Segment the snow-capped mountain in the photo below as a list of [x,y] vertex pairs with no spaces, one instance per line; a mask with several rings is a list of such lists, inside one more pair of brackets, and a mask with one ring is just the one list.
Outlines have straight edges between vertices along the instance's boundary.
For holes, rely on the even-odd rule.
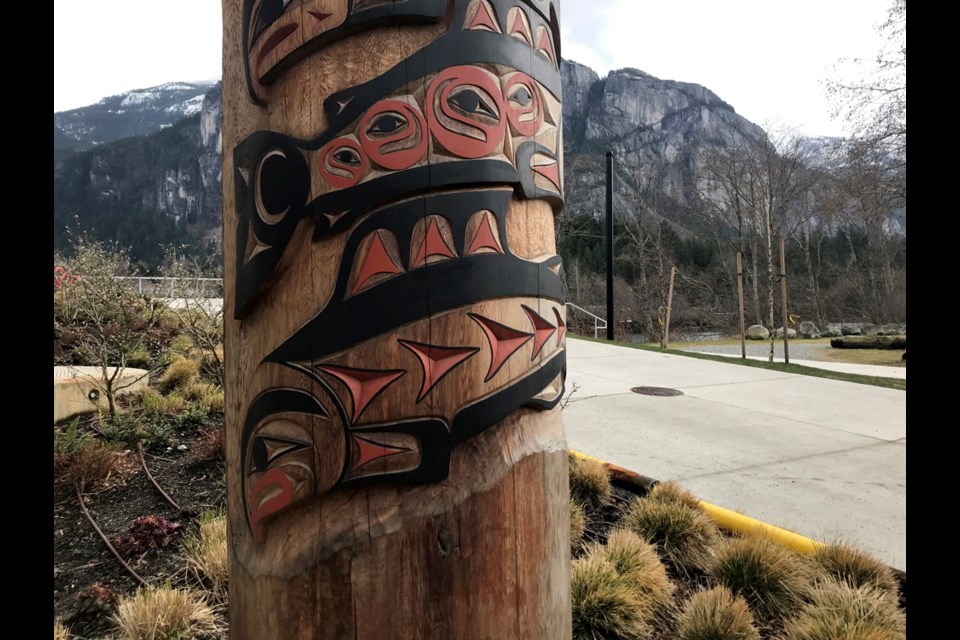
[[212,82],[199,83],[171,82],[154,87],[134,90],[117,95],[104,98],[96,104],[54,114],[54,147],[87,147],[127,137],[148,134],[172,125],[182,119],[200,112],[205,94],[216,83]]

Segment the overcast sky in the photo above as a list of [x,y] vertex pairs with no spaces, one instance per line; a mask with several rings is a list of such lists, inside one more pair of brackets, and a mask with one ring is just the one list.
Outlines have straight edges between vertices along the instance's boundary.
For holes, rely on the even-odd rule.
[[[661,78],[702,84],[717,94],[741,114],[757,124],[795,128],[809,135],[844,135],[844,124],[831,120],[823,82],[839,59],[858,57],[872,58],[883,43],[875,28],[885,19],[889,0],[631,0],[561,0],[562,56],[588,65],[601,74],[620,67],[634,67]],[[221,0],[166,0],[160,3],[143,0],[54,0],[54,111],[59,111],[95,103],[102,97],[172,81],[218,80],[221,74]]]

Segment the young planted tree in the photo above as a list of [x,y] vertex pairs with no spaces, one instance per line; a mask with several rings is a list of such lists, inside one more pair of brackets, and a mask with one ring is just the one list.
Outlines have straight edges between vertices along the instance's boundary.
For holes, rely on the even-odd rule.
[[77,352],[83,360],[100,369],[100,375],[92,380],[106,400],[111,418],[117,416],[117,395],[136,383],[140,378],[131,380],[123,375],[133,355],[144,349],[144,334],[157,324],[160,309],[120,277],[136,275],[128,252],[113,244],[97,241],[82,232],[71,237],[72,256],[54,258],[67,277],[55,278],[54,315],[55,325],[74,327],[78,336]]

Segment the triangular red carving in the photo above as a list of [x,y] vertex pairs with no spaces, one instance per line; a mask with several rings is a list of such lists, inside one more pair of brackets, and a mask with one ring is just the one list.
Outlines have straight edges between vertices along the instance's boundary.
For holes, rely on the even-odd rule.
[[353,442],[357,445],[360,453],[359,459],[352,466],[353,471],[375,460],[403,453],[410,451],[410,449],[401,447],[395,447],[374,442],[358,436],[352,435]]
[[553,184],[559,192],[560,187],[559,182],[559,173],[558,166],[555,162],[550,164],[535,166],[532,167],[533,171],[543,176]]
[[468,30],[475,29],[479,27],[485,27],[494,32],[498,33],[502,33],[496,21],[493,17],[492,10],[484,0],[480,0],[478,8],[476,13],[470,22],[465,28]]
[[333,14],[329,13],[319,12],[309,10],[307,11],[311,18],[311,21],[315,30],[321,28],[325,20]]
[[538,50],[544,53],[551,61],[556,62],[552,43],[547,30],[543,28],[538,46]]
[[515,13],[514,21],[510,28],[509,35],[513,36],[519,34],[527,43],[532,45],[532,38],[528,28],[521,14],[522,10],[518,9]]
[[474,313],[468,313],[469,317],[476,321],[487,337],[491,350],[491,363],[484,381],[488,381],[493,377],[506,361],[510,357],[528,341],[533,338],[532,334],[522,332]]
[[447,244],[439,230],[436,218],[432,218],[429,224],[424,240],[416,257],[410,267],[412,269],[423,265],[428,257],[433,256],[442,256],[448,258],[454,258],[456,255]]
[[479,347],[447,347],[424,344],[400,339],[398,342],[417,356],[421,363],[424,375],[417,401],[419,403],[444,376],[456,367],[479,351]]
[[356,422],[369,403],[381,393],[391,384],[407,372],[403,370],[368,370],[330,365],[320,365],[315,368],[337,377],[346,386],[351,397],[353,408],[352,423]]
[[472,242],[465,255],[471,255],[480,249],[488,248],[502,254],[503,250],[491,228],[488,215],[481,214],[482,218]]
[[540,352],[549,339],[558,329],[543,318],[529,307],[525,305],[521,305],[534,327],[534,338],[533,353],[530,360],[533,360]]
[[561,317],[561,315],[558,309],[554,307],[554,312],[558,322],[557,343],[558,347],[560,345],[565,333],[566,326]]
[[394,274],[401,273],[402,269],[395,264],[392,258],[388,255],[379,234],[375,232],[371,243],[363,264],[360,269],[351,293],[357,293],[366,282],[372,277],[379,274]]

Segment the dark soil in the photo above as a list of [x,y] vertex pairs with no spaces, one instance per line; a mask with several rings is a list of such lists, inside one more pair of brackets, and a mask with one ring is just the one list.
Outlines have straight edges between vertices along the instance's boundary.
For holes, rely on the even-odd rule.
[[[207,462],[193,460],[192,451],[200,436],[199,428],[194,435],[180,438],[177,444],[186,445],[186,450],[180,451],[175,447],[145,453],[145,460],[156,481],[182,507],[180,512],[163,498],[144,473],[135,448],[126,451],[136,471],[122,486],[86,493],[85,503],[91,515],[106,536],[112,540],[127,529],[133,519],[147,515],[164,517],[181,526],[179,533],[168,545],[148,551],[145,555],[128,562],[150,585],[163,585],[168,582],[175,587],[197,586],[197,578],[187,574],[183,538],[197,532],[199,515],[203,510],[224,508],[226,494],[224,465],[222,460]],[[81,511],[74,487],[57,487],[54,497],[54,612],[70,629],[72,634],[82,638],[98,638],[106,636],[111,630],[110,616],[116,609],[112,607],[93,608],[78,595],[96,581],[121,594],[132,594],[139,584],[111,553]],[[209,419],[204,428],[223,428],[221,415]],[[226,627],[225,617],[221,626]]]

